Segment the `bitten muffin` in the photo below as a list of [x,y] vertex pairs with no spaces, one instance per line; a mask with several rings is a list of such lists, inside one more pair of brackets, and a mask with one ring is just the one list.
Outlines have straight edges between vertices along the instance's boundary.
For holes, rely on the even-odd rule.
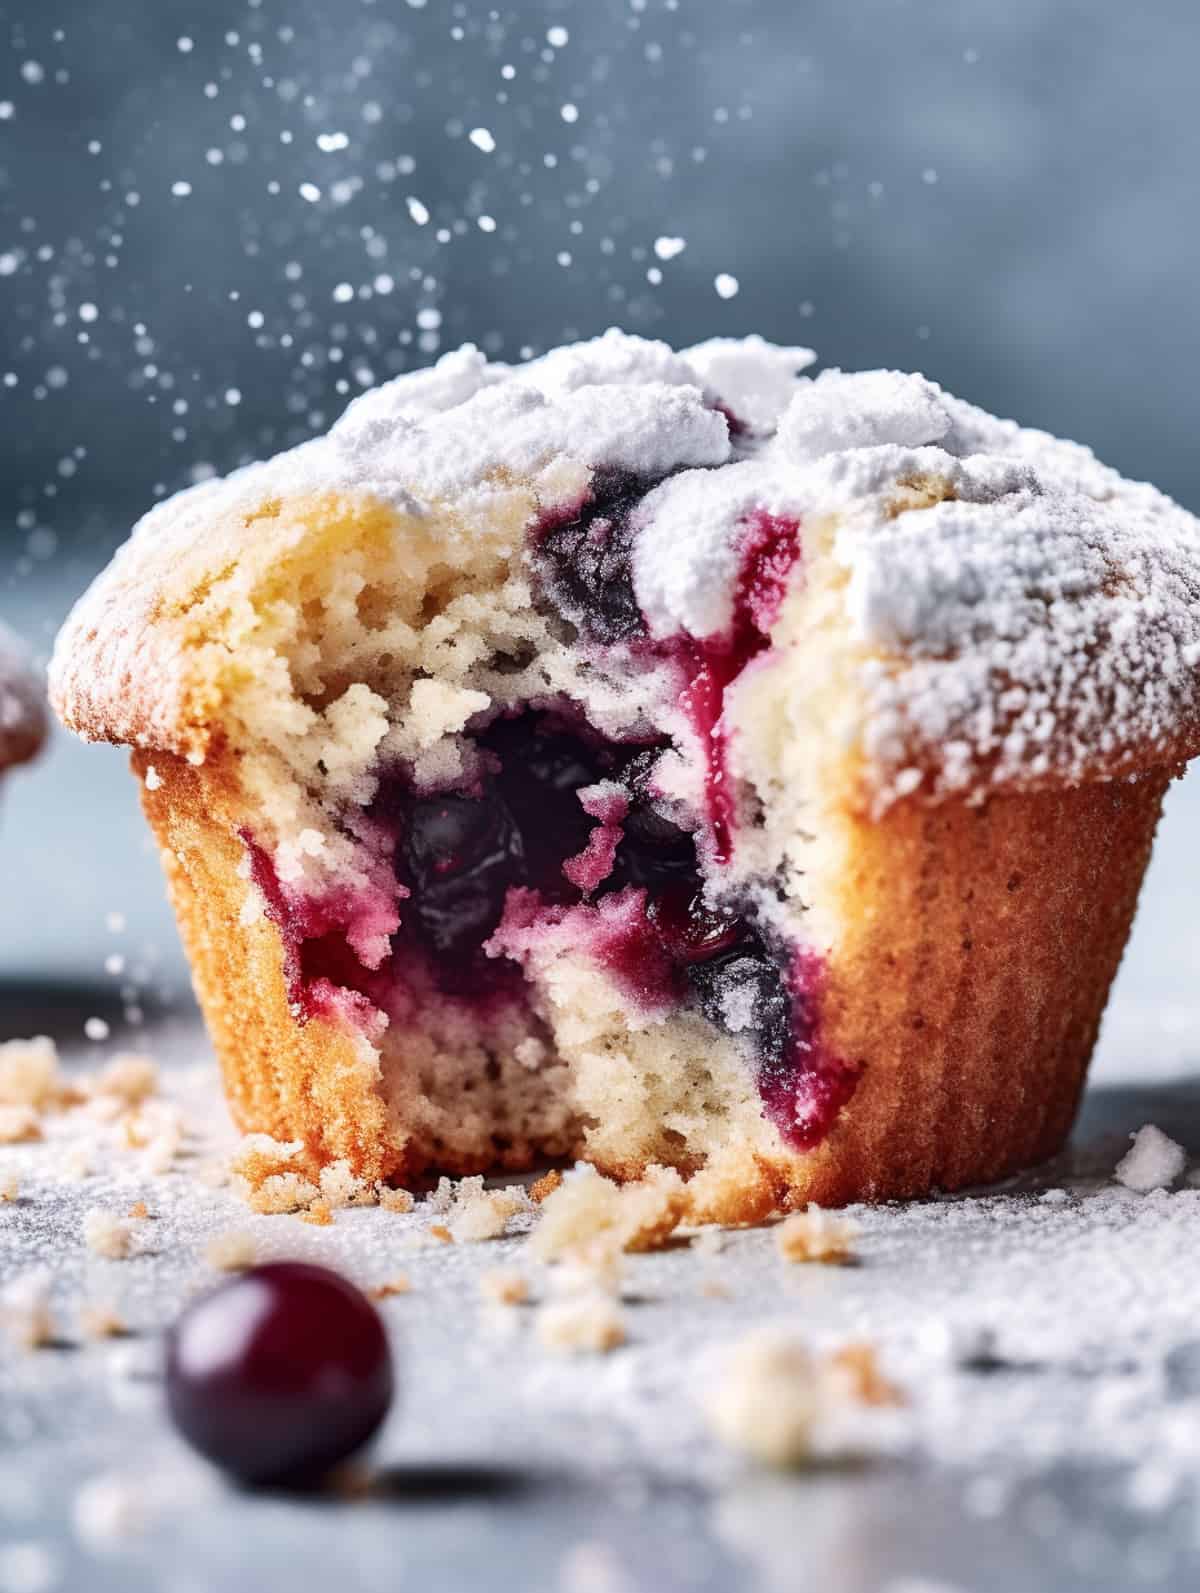
[[47,731],[43,689],[31,670],[25,648],[8,628],[0,623],[0,777],[7,770],[32,759],[42,746]]
[[59,715],[85,738],[129,743],[235,1116],[243,1128],[303,1141],[313,1164],[346,1157],[362,1177],[400,1180],[579,1156],[624,1179],[662,1163],[686,1174],[695,1216],[746,1221],[800,1202],[907,1196],[996,1177],[1054,1152],[1067,1132],[1136,901],[1165,787],[1200,743],[1200,526],[1152,487],[1123,480],[1083,448],[987,415],[919,376],[880,371],[802,376],[810,351],[718,338],[682,353],[614,331],[516,367],[489,363],[471,346],[355,400],[329,435],[155,507],[76,609],[58,641],[51,682]]

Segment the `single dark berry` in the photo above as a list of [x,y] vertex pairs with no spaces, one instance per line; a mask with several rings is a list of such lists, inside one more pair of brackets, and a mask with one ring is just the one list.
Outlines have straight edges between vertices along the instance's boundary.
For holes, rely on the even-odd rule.
[[596,821],[583,810],[577,792],[607,776],[614,761],[601,744],[593,745],[564,731],[543,729],[531,715],[517,719],[497,722],[483,743],[501,760],[497,783],[522,835],[526,863],[525,882],[551,901],[573,900],[579,897],[562,874],[562,862],[583,850]]
[[387,1337],[378,1313],[359,1290],[335,1273],[312,1264],[269,1263],[243,1273],[190,1304],[175,1324],[167,1341],[166,1390],[170,1415],[184,1438],[206,1458],[241,1482],[258,1485],[308,1485],[366,1444],[384,1420],[393,1395],[393,1368]]
[[740,920],[710,909],[705,903],[699,886],[690,884],[672,887],[648,902],[647,917],[673,958],[680,963],[689,964],[707,961],[736,947],[745,928]]
[[470,958],[499,924],[508,887],[524,881],[524,851],[520,832],[503,798],[490,786],[480,798],[453,796],[416,800],[410,805],[400,845],[400,871],[414,892],[407,916],[432,953],[458,960]]
[[538,545],[539,559],[549,593],[563,614],[588,637],[607,644],[628,641],[644,634],[645,624],[633,587],[631,516],[649,489],[649,484],[620,474],[598,479],[594,495],[573,518],[547,524],[541,530]]

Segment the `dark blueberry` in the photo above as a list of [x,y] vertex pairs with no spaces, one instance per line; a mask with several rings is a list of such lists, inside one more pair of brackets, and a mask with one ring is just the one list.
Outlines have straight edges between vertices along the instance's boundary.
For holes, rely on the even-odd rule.
[[497,722],[483,743],[501,761],[496,783],[522,835],[526,863],[525,880],[551,901],[574,900],[578,895],[563,877],[562,863],[583,850],[597,821],[583,810],[576,793],[604,778],[614,762],[601,745],[593,745],[565,731],[542,728],[532,716]]
[[674,887],[691,886],[695,892],[699,890],[699,875],[694,836],[674,822],[663,810],[662,800],[654,792],[652,782],[653,770],[661,755],[660,747],[645,750],[633,758],[624,777],[630,793],[630,804],[622,826],[622,840],[617,852],[611,880],[614,887],[641,886],[653,892]]
[[782,1062],[789,1048],[791,1005],[782,972],[758,936],[751,931],[713,956],[689,961],[685,974],[705,1016],[716,1026],[727,1031],[752,1034],[761,1065],[774,1066]]
[[171,1416],[185,1439],[207,1459],[242,1482],[261,1485],[308,1485],[363,1446],[383,1422],[393,1395],[393,1368],[387,1337],[377,1311],[357,1289],[330,1270],[302,1263],[271,1263],[243,1273],[189,1305],[168,1335],[165,1391]]
[[714,911],[705,904],[698,882],[673,887],[650,899],[646,915],[675,961],[685,964],[705,962],[736,947],[742,939],[744,926],[740,920]]
[[524,880],[524,853],[521,834],[504,800],[490,786],[480,798],[453,796],[416,800],[411,804],[400,845],[400,871],[414,894],[407,914],[432,952],[456,959],[468,957],[493,933],[501,918],[507,889]]
[[606,644],[631,640],[644,634],[645,624],[633,587],[631,515],[649,489],[649,484],[621,474],[598,479],[593,496],[573,518],[542,527],[538,543],[539,559],[549,593],[564,615],[588,636]]

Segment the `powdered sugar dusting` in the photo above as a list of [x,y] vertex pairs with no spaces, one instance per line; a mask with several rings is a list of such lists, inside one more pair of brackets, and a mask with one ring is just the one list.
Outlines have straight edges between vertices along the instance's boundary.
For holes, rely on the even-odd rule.
[[[521,365],[491,364],[471,345],[357,398],[326,437],[179,496],[152,512],[66,625],[51,669],[57,703],[69,723],[148,744],[175,745],[183,657],[153,626],[155,586],[180,550],[193,548],[216,518],[278,496],[322,490],[365,492],[413,515],[447,501],[486,513],[487,496],[513,480],[527,483],[543,509],[579,491],[580,472],[610,472],[659,485],[634,512],[633,589],[652,637],[712,637],[730,624],[742,527],[759,510],[837,534],[805,533],[792,588],[820,577],[815,561],[833,558],[840,597],[824,617],[827,649],[844,660],[846,738],[879,805],[919,789],[928,794],[1120,775],[1187,758],[1200,742],[1200,525],[1154,488],[1124,480],[1081,447],[988,415],[923,377],[886,370],[799,376],[812,354],[751,339],[714,339],[683,352],[613,330]],[[151,698],[132,717],[126,683],[148,678]]]

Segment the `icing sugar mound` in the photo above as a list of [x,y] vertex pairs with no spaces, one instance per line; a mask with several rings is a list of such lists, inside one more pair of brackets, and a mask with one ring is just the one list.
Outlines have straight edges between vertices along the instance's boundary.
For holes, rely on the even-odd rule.
[[685,630],[701,638],[721,631],[730,623],[733,587],[739,565],[736,531],[754,509],[780,514],[797,507],[785,480],[759,459],[736,462],[717,474],[693,469],[671,477],[647,496],[638,513],[639,533],[634,545],[634,581],[639,601],[655,634],[666,636]]
[[754,434],[773,432],[778,418],[797,391],[797,375],[816,361],[815,352],[805,347],[778,346],[769,343],[760,336],[752,335],[742,339],[715,337],[685,350],[683,356],[691,368],[731,411],[735,419]]
[[1185,1150],[1155,1125],[1147,1124],[1131,1135],[1132,1147],[1119,1162],[1114,1172],[1115,1179],[1127,1188],[1142,1193],[1169,1187],[1183,1172],[1187,1159]]
[[588,386],[632,386],[651,382],[672,385],[703,385],[697,380],[698,372],[686,355],[678,354],[662,341],[643,339],[610,327],[602,336],[592,340],[559,347],[511,372],[517,380],[530,383],[549,397],[556,397]]
[[564,455],[595,469],[615,469],[650,478],[679,467],[721,465],[729,456],[728,426],[723,416],[705,404],[697,387],[660,384],[587,386],[571,390],[554,403],[532,385],[515,382],[484,391],[429,422],[385,415],[376,408],[349,412],[331,431],[329,442],[337,450],[342,483],[410,507],[413,497],[437,499],[476,488],[501,472],[530,477]]
[[890,444],[913,448],[941,442],[953,428],[953,417],[938,386],[922,376],[885,370],[849,373],[831,368],[803,386],[792,400],[779,425],[779,452],[798,463],[834,452]]

